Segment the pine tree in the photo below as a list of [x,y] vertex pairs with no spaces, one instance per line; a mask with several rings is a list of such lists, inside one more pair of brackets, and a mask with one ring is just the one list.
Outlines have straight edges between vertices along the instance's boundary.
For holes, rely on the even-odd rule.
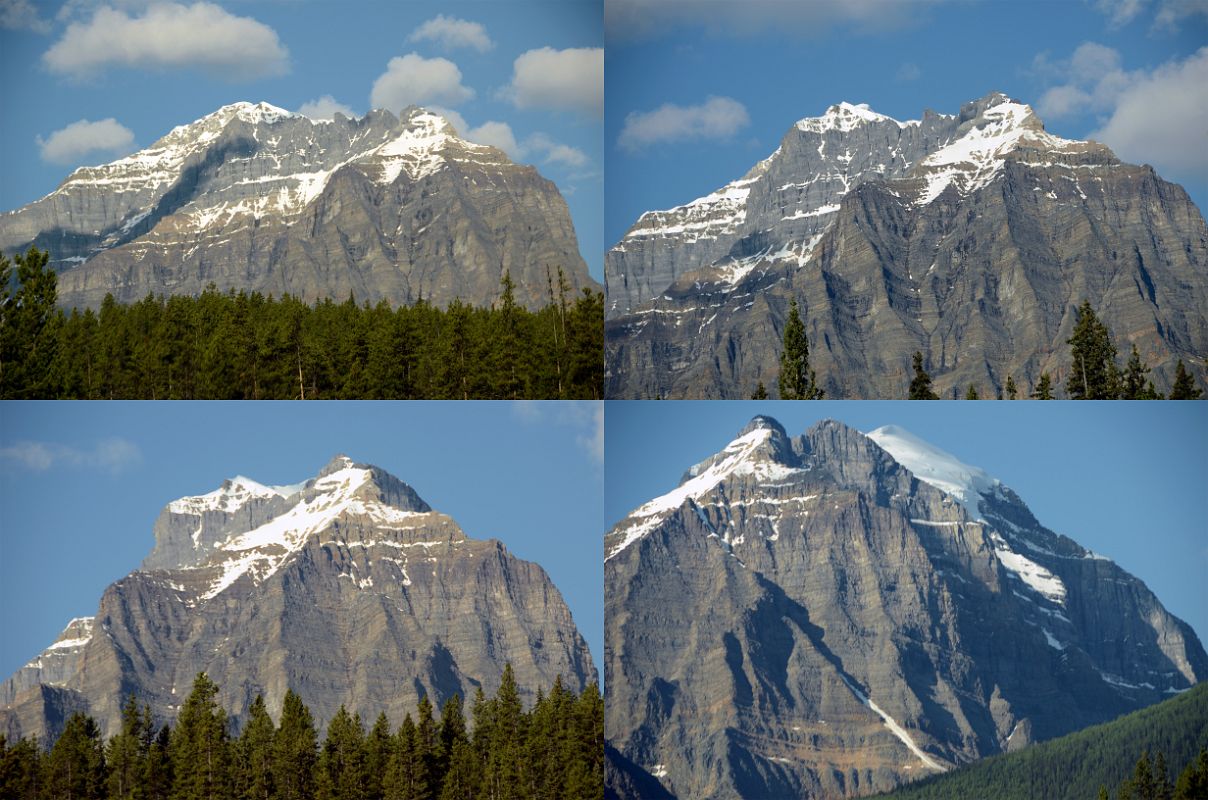
[[1008,375],[1006,386],[1006,395],[1008,399],[1013,400],[1017,399],[1018,390],[1012,376]]
[[1100,322],[1088,301],[1084,301],[1077,311],[1078,320],[1071,337],[1066,343],[1071,344],[1072,368],[1066,383],[1066,392],[1073,399],[1117,399],[1120,395],[1120,375],[1115,361],[1117,352],[1106,326]]
[[[17,270],[17,289],[0,305],[0,398],[13,399],[50,398],[56,396],[57,389],[51,367],[55,359],[63,316],[56,308],[57,290],[57,275],[48,265],[49,253],[31,246],[24,255],[18,254],[15,258]],[[11,272],[6,258],[0,273]],[[5,285],[7,289],[9,277],[5,274]]]
[[238,744],[238,793],[246,800],[270,800],[275,794],[273,778],[273,758],[276,729],[267,711],[262,695],[258,694],[249,707],[247,721],[243,728]]
[[968,388],[964,399],[971,400],[978,400],[979,396],[978,392],[974,384],[971,383]]
[[1141,359],[1135,343],[1133,343],[1129,360],[1126,366],[1122,382],[1121,399],[1132,400],[1142,400],[1161,399],[1152,382],[1145,377],[1151,370]]
[[99,728],[94,720],[80,712],[76,712],[69,719],[46,759],[44,779],[44,789],[48,798],[70,798],[74,800],[100,800],[105,797],[106,767],[104,756],[104,746]]
[[1155,800],[1157,787],[1152,771],[1147,750],[1143,751],[1136,764],[1130,786],[1132,796],[1137,800]]
[[138,791],[145,771],[149,740],[144,731],[144,718],[132,692],[123,708],[121,731],[110,739],[106,747],[106,760],[109,772],[107,783],[108,797],[112,800],[134,800],[140,795]]
[[394,745],[389,723],[385,713],[381,711],[365,740],[365,757],[364,776],[365,796],[367,800],[381,800],[384,796],[384,780],[389,767]]
[[439,793],[439,776],[437,772],[437,752],[438,746],[436,725],[433,715],[433,706],[425,693],[420,699],[417,708],[413,757],[414,771],[414,785],[412,797],[416,800],[435,800]]
[[454,694],[443,704],[438,734],[438,742],[436,764],[438,774],[445,775],[449,768],[453,752],[459,742],[469,743],[460,695]]
[[1053,400],[1051,378],[1047,372],[1043,372],[1040,377],[1035,390],[1032,395],[1033,399],[1046,400]]
[[1197,758],[1186,766],[1177,779],[1174,789],[1173,800],[1200,800],[1208,796],[1208,749],[1201,748]]
[[0,797],[16,800],[40,800],[42,787],[42,775],[41,752],[36,739],[23,737],[11,746],[7,744],[4,734],[0,733]]
[[191,691],[182,708],[172,735],[170,747],[173,775],[171,800],[216,800],[228,797],[231,792],[231,766],[227,717],[215,700],[219,688],[201,671],[195,678]]
[[785,325],[783,337],[783,348],[780,360],[779,391],[780,398],[786,400],[802,399],[807,400],[822,399],[823,391],[817,386],[815,372],[810,368],[808,342],[804,325],[799,315],[795,297],[791,302],[789,315]]
[[913,358],[914,377],[910,385],[909,400],[936,400],[940,398],[931,390],[931,377],[923,368],[923,357],[921,351],[916,351]]
[[759,381],[755,390],[750,399],[757,400],[763,400],[770,399],[765,386],[762,381]]
[[416,752],[415,748],[416,730],[411,714],[407,713],[398,731],[387,773],[383,782],[386,800],[409,800],[416,796]]
[[320,800],[365,800],[364,777],[364,735],[359,716],[353,717],[342,704],[328,726],[327,735],[319,754],[316,772],[316,797]]
[[1173,794],[1173,786],[1170,781],[1169,772],[1164,753],[1160,749],[1156,756],[1153,769],[1155,788],[1154,800],[1172,800]]
[[1192,375],[1188,373],[1181,359],[1177,363],[1175,379],[1170,397],[1173,400],[1191,400],[1198,399],[1202,393],[1196,386]]
[[[142,783],[142,792],[143,800],[168,800],[171,793],[172,781],[172,770],[170,756],[170,728],[166,725],[160,728],[148,746],[148,751]],[[154,728],[149,708],[144,708],[144,731],[151,732]]]
[[287,691],[284,701],[280,725],[274,737],[273,752],[273,778],[279,800],[311,800],[314,794],[313,771],[317,755],[317,738],[311,713],[293,689]]

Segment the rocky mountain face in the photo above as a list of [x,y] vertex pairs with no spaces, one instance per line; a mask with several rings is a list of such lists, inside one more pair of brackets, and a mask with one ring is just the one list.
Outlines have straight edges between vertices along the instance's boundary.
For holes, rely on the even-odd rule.
[[456,299],[482,306],[498,300],[503,272],[513,276],[516,300],[534,309],[550,301],[549,275],[562,268],[571,290],[595,286],[581,257],[568,209],[556,187],[530,166],[514,165],[501,150],[461,140],[446,119],[413,106],[398,116],[378,109],[359,119],[312,120],[266,104],[236,103],[174,130],[146,149],[106,165],[78,169],[46,198],[0,216],[0,250],[13,253],[34,245],[50,251],[59,275],[60,302],[65,306],[98,307],[107,293],[124,303],[155,294],[198,294],[208,285],[298,296],[310,301],[327,297],[409,304],[421,298],[442,306]]
[[811,360],[829,397],[904,398],[914,351],[921,351],[938,393],[949,397],[975,383],[984,397],[1003,387],[1009,374],[1026,389],[1045,371],[1059,383],[1069,371],[1068,340],[1081,302],[1088,299],[1111,331],[1123,360],[1135,342],[1159,389],[1168,391],[1180,357],[1203,385],[1208,339],[1208,226],[1183,189],[1160,178],[1151,167],[1123,164],[1103,144],[1066,140],[1047,133],[1030,107],[997,93],[965,105],[956,116],[926,112],[921,120],[901,122],[846,102],[792,126],[775,152],[740,179],[683,207],[644,214],[606,257],[608,397],[748,397],[758,382],[775,384],[784,323],[792,297],[798,301],[811,344]]
[[674,796],[721,798],[839,797],[866,794],[1106,720],[1179,693],[1208,676],[1208,656],[1191,628],[1168,613],[1145,585],[1113,562],[1042,526],[1015,493],[1001,482],[891,425],[866,435],[834,421],[823,422],[794,439],[770,418],[757,417],[721,452],[688,470],[677,489],[638,507],[605,537],[606,735],[614,757],[609,778],[618,797],[634,797],[627,789],[656,778]]
[[170,502],[155,523],[156,545],[140,568],[107,588],[95,616],[72,621],[54,644],[0,686],[0,729],[11,738],[21,735],[55,736],[72,710],[88,711],[109,735],[120,729],[120,706],[131,691],[151,705],[160,721],[173,720],[197,672],[205,670],[221,689],[218,700],[229,714],[239,719],[260,692],[273,714],[279,713],[288,688],[299,693],[322,725],[343,705],[371,720],[384,710],[396,725],[424,693],[438,704],[454,693],[470,698],[478,685],[489,693],[497,689],[504,666],[510,661],[526,703],[562,675],[564,684],[578,692],[597,677],[588,649],[557,589],[539,565],[513,557],[499,541],[469,539],[451,518],[430,508],[412,488],[379,469],[340,456],[308,482],[272,488],[238,476],[211,493]]

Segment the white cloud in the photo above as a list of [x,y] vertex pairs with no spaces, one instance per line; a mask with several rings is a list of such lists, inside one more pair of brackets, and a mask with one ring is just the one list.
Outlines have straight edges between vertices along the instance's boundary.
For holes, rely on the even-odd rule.
[[385,108],[396,112],[410,105],[431,103],[444,106],[454,106],[473,98],[475,92],[461,84],[462,73],[454,63],[444,58],[425,58],[415,53],[411,53],[404,56],[392,58],[388,63],[386,72],[375,80],[371,94],[371,103],[374,108]]
[[605,25],[608,36],[623,39],[654,37],[682,27],[697,27],[719,36],[751,36],[769,31],[794,35],[817,36],[824,34],[834,25],[848,25],[871,31],[883,31],[917,24],[924,9],[950,0],[812,0],[803,3],[790,0],[746,0],[742,2],[720,2],[712,0],[609,0],[605,4]]
[[914,62],[905,62],[899,68],[895,76],[895,80],[899,82],[908,82],[916,80],[922,75],[921,69]]
[[288,69],[288,53],[273,29],[251,18],[236,16],[209,2],[198,2],[188,6],[177,3],[154,4],[138,17],[106,6],[99,7],[88,22],[72,22],[61,37],[42,57],[50,71],[76,78],[88,77],[110,66],[137,68],[169,68],[196,67],[232,80],[248,80],[264,76],[284,74]]
[[19,441],[0,449],[0,460],[24,469],[39,472],[58,466],[97,468],[116,473],[142,461],[142,454],[137,445],[127,440],[119,438],[109,438],[98,441],[92,449],[83,449],[60,444],[34,441]]
[[49,21],[42,19],[37,10],[28,0],[0,0],[0,28],[12,30],[30,30],[40,33],[48,33],[51,28]]
[[487,52],[493,47],[493,43],[489,37],[485,28],[482,24],[443,15],[439,15],[425,22],[409,35],[408,41],[418,41],[429,40],[437,43],[447,50],[462,47],[475,49],[479,52]]
[[525,52],[515,59],[511,83],[499,93],[519,108],[546,108],[562,110],[574,110],[598,116],[603,114],[604,52],[602,48],[574,48],[561,50],[546,47]]
[[505,152],[513,161],[522,162],[531,157],[534,161],[571,168],[585,167],[591,159],[579,149],[555,141],[541,131],[518,141],[509,123],[490,119],[477,127],[470,126],[460,113],[443,107],[429,106],[428,110],[441,115],[452,124],[462,138],[475,143],[497,147]]
[[133,132],[112,118],[95,122],[84,119],[74,122],[55,132],[45,139],[40,136],[36,137],[42,159],[51,163],[68,165],[77,163],[87,154],[100,151],[118,154],[128,151],[134,143]]
[[[1152,27],[1155,31],[1167,30],[1177,28],[1179,22],[1189,16],[1198,15],[1208,16],[1208,0],[1157,0]],[[1095,4],[1100,11],[1110,17],[1110,22],[1113,27],[1120,28],[1132,22],[1151,6],[1150,0],[1098,0]]]
[[1141,12],[1146,4],[1146,0],[1097,0],[1096,6],[1102,12],[1109,16],[1113,25],[1120,26],[1127,24]]
[[1033,63],[1036,71],[1051,78],[1060,76],[1064,82],[1045,91],[1036,106],[1041,118],[1056,119],[1091,112],[1111,111],[1120,95],[1136,78],[1139,73],[1131,74],[1123,71],[1121,54],[1114,49],[1094,42],[1087,42],[1080,45],[1067,61],[1049,62],[1045,56],[1038,56]]
[[556,425],[576,429],[575,440],[596,464],[604,464],[604,404],[599,401],[516,401],[510,404],[513,415],[527,425]]
[[1107,144],[1125,161],[1148,163],[1174,177],[1208,180],[1208,105],[1199,100],[1208,84],[1208,46],[1182,61],[1171,61],[1150,72],[1141,71],[1133,73],[1127,86],[1118,92],[1109,119],[1090,136]]
[[347,106],[335,100],[333,96],[328,94],[302,104],[298,110],[300,114],[314,120],[322,120],[333,119],[337,112],[351,118],[356,118],[354,112]]
[[467,129],[463,138],[475,143],[497,147],[505,152],[514,160],[522,159],[527,151],[517,143],[509,123],[491,120],[476,127]]
[[743,104],[731,98],[711,96],[703,104],[691,106],[665,104],[652,111],[644,112],[632,112],[627,115],[617,143],[623,148],[632,152],[653,144],[693,140],[727,140],[751,122]]

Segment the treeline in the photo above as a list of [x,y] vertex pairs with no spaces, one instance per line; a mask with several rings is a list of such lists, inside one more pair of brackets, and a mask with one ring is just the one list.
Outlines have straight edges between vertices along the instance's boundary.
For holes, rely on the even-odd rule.
[[1191,800],[1208,796],[1208,685],[1200,684],[1166,701],[1053,740],[1037,743],[1017,752],[989,757],[954,771],[917,781],[884,796],[895,800],[962,800],[993,797],[1002,800],[1088,800],[1106,796],[1111,800]]
[[[1097,317],[1087,300],[1077,310],[1078,319],[1070,340],[1072,367],[1065,383],[1066,397],[1077,400],[1159,400],[1163,399],[1182,400],[1198,399],[1202,393],[1180,358],[1177,363],[1175,378],[1169,398],[1157,391],[1149,375],[1151,369],[1141,358],[1135,344],[1123,369],[1117,363],[1118,353],[1107,328]],[[914,374],[909,389],[909,399],[916,400],[940,399],[932,392],[930,375],[924,370],[922,352],[915,352],[913,359]],[[1029,396],[1034,399],[1055,400],[1053,378],[1044,371]],[[1013,376],[1008,375],[1005,387],[1005,398],[1015,400],[1021,395]],[[983,399],[977,386],[971,383],[964,393],[964,399]],[[1004,399],[1003,393],[999,393],[996,399]]]
[[382,713],[367,732],[360,718],[340,707],[320,743],[311,713],[293,690],[287,692],[279,726],[274,724],[261,697],[254,699],[241,731],[236,734],[215,698],[219,688],[200,672],[174,726],[157,726],[148,707],[140,709],[133,695],[125,705],[120,732],[105,742],[94,719],[76,712],[49,751],[28,737],[9,745],[0,734],[0,797],[10,800],[312,800],[599,800],[603,795],[603,700],[594,683],[578,696],[562,687],[561,679],[526,712],[522,707],[510,665],[506,666],[498,692],[488,699],[479,688],[471,705],[472,731],[468,729],[461,699],[455,695],[437,713],[426,696],[419,701],[416,718],[407,713],[396,732]]
[[11,262],[0,254],[0,399],[476,399],[483,398],[600,399],[603,391],[603,294],[587,290],[570,300],[562,273],[549,277],[551,303],[536,313],[515,304],[511,277],[505,274],[498,303],[487,309],[455,302],[443,310],[422,301],[403,308],[326,300],[309,305],[294,297],[209,289],[198,296],[149,297],[126,306],[107,296],[98,312],[57,309],[56,275],[48,266],[48,253],[32,249],[16,258],[15,282]]

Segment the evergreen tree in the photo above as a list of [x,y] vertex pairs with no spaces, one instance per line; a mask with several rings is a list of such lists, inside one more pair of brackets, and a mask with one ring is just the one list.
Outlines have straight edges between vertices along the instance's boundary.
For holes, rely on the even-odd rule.
[[434,800],[439,795],[438,750],[437,730],[431,702],[425,693],[420,699],[417,708],[413,757],[414,771],[414,782],[413,795],[414,800]]
[[1013,400],[1017,399],[1017,394],[1018,390],[1012,376],[1008,375],[1006,386],[1006,395],[1008,399]]
[[1052,387],[1051,378],[1047,372],[1043,372],[1040,377],[1035,390],[1032,395],[1033,399],[1046,400],[1053,400]]
[[364,735],[359,716],[353,717],[342,704],[328,726],[327,735],[317,760],[316,797],[320,800],[365,800],[364,776]]
[[923,368],[923,357],[921,351],[916,351],[913,358],[914,377],[910,385],[909,400],[938,400],[938,396],[932,391],[930,375]]
[[436,759],[436,766],[438,774],[443,775],[447,773],[451,762],[453,751],[459,742],[469,743],[461,699],[459,695],[454,694],[443,704],[438,735],[438,743]]
[[139,791],[146,767],[147,752],[150,742],[144,730],[144,718],[132,692],[123,708],[121,731],[110,739],[106,747],[106,760],[108,768],[107,790],[110,800],[134,800],[142,795]]
[[802,399],[807,400],[821,399],[824,391],[817,386],[815,372],[810,368],[808,342],[804,325],[799,315],[796,299],[792,298],[789,315],[784,328],[782,353],[780,360],[779,390],[780,398],[786,400]]
[[383,782],[386,800],[409,800],[416,796],[416,729],[411,714],[407,713],[398,731],[387,773]]
[[[11,399],[51,397],[58,394],[51,365],[55,362],[59,334],[64,317],[55,307],[57,296],[57,275],[48,265],[49,253],[31,246],[26,253],[15,257],[17,272],[17,290],[1,300],[0,311],[0,398]],[[0,274],[4,274],[6,290],[11,269],[6,258],[0,265]]]
[[1106,326],[1100,322],[1088,301],[1084,301],[1077,311],[1078,319],[1071,338],[1066,342],[1071,345],[1072,367],[1066,383],[1066,393],[1073,399],[1117,399],[1121,392],[1119,371],[1115,361],[1117,352]]
[[1152,381],[1145,378],[1146,374],[1150,372],[1150,368],[1141,360],[1135,342],[1132,346],[1130,357],[1125,369],[1122,384],[1121,399],[1132,400],[1144,400],[1161,399],[1161,395],[1157,393]]
[[215,700],[219,688],[201,671],[195,678],[191,691],[182,708],[172,735],[170,747],[173,775],[171,800],[216,800],[228,798],[231,793],[231,765],[227,717]]
[[1191,400],[1198,399],[1202,393],[1196,386],[1192,375],[1188,373],[1181,359],[1177,363],[1175,379],[1170,397],[1173,400]]
[[273,752],[273,779],[279,800],[311,800],[314,794],[313,775],[314,766],[317,756],[317,738],[311,713],[293,689],[287,691],[284,701],[280,725],[274,737]]
[[77,711],[69,719],[46,759],[44,789],[47,797],[66,800],[100,800],[105,797],[106,767],[104,757],[104,746],[99,728],[93,719]]
[[1201,749],[1197,758],[1186,766],[1177,779],[1174,789],[1173,800],[1199,800],[1208,796],[1208,749]]
[[1137,800],[1155,800],[1157,793],[1157,785],[1153,775],[1147,751],[1143,751],[1136,764],[1130,788],[1131,796]]
[[979,396],[978,392],[974,384],[971,383],[968,388],[964,399],[971,400],[978,400]]
[[1172,800],[1173,792],[1173,786],[1170,781],[1169,772],[1164,753],[1160,749],[1156,756],[1153,769],[1155,788],[1155,800]]
[[273,773],[275,726],[269,715],[262,696],[258,694],[249,707],[247,721],[244,726],[238,742],[238,775],[237,788],[239,795],[247,800],[271,800],[275,795]]
[[[142,795],[145,800],[166,800],[170,797],[172,785],[172,772],[170,750],[170,728],[166,725],[160,728],[149,745],[142,784]],[[151,732],[154,728],[149,708],[144,708],[144,731]]]
[[762,381],[759,381],[755,390],[750,399],[757,400],[763,400],[770,399],[765,386]]
[[0,797],[16,800],[40,800],[42,787],[41,752],[35,739],[23,737],[9,747],[5,735],[0,732]]
[[384,796],[384,781],[389,768],[394,746],[394,742],[386,715],[382,711],[377,718],[365,741],[365,756],[364,783],[366,800],[382,800]]

